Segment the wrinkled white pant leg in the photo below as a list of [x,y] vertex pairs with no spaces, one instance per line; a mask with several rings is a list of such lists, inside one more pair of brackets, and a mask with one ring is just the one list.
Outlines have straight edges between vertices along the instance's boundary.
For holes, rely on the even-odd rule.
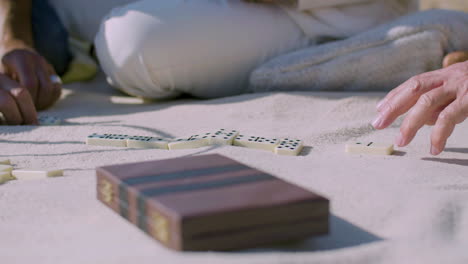
[[184,93],[203,98],[213,98],[239,94],[247,91],[249,75],[253,69],[274,56],[307,46],[308,40],[300,29],[281,8],[271,5],[259,5],[236,0],[144,0],[115,9],[105,18],[95,39],[96,51],[103,69],[113,85],[132,95],[150,98],[172,98]]

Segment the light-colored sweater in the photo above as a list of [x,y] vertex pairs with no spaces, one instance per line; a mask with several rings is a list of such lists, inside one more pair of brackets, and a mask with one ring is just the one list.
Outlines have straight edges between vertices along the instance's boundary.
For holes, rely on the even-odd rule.
[[321,45],[313,46],[287,54],[279,56],[259,67],[252,73],[250,80],[251,89],[255,92],[305,90],[309,91],[326,90],[380,91],[393,89],[411,77],[421,73],[438,69],[442,66],[443,56],[449,52],[460,50],[468,50],[468,35],[466,30],[468,26],[468,14],[463,12],[440,10],[422,11],[399,19],[346,39]]
[[293,20],[301,27],[305,34],[311,38],[319,36],[324,36],[336,38],[346,38],[370,29],[376,26],[390,21],[412,12],[417,11],[418,7],[418,1],[414,0],[298,0],[296,7],[283,7]]
[[[296,7],[283,7],[297,24],[301,27],[305,34],[311,37],[319,35],[325,35],[333,37],[347,37],[363,31],[367,30],[376,25],[384,23],[417,9],[417,0],[297,0]],[[66,27],[70,32],[72,36],[88,41],[93,41],[102,20],[113,8],[126,5],[137,1],[135,0],[49,0],[55,8]],[[221,2],[227,5],[233,1],[245,1],[243,0],[215,0]]]

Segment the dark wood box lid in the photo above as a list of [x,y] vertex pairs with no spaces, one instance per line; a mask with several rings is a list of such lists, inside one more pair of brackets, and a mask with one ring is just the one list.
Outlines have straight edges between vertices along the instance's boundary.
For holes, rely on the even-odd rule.
[[97,169],[98,173],[104,173],[126,187],[130,191],[135,192],[137,196],[144,196],[149,203],[154,202],[172,211],[181,218],[187,218],[212,214],[263,207],[272,207],[303,202],[321,202],[328,201],[324,197],[295,185],[284,181],[269,174],[240,163],[236,161],[217,154],[206,155],[116,165],[101,167]]

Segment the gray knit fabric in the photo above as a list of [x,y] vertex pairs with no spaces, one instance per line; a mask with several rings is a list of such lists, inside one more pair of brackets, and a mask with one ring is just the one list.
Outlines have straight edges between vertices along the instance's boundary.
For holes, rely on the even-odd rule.
[[403,17],[393,22],[344,40],[311,47],[280,56],[262,65],[251,74],[250,87],[254,92],[304,90],[345,90],[356,91],[389,90],[394,88],[414,75],[440,68],[445,53],[457,50],[468,50],[468,14],[462,12],[442,10],[430,10]]

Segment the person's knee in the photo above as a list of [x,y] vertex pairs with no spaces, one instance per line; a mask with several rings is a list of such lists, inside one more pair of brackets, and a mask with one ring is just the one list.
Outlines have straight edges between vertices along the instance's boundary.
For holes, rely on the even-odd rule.
[[227,6],[222,3],[225,1],[198,0],[196,1],[139,1],[122,8],[114,10],[104,21],[96,38],[96,50],[103,69],[114,84],[129,93],[147,97],[172,97],[181,93],[185,93],[202,98],[213,98],[234,95],[247,91],[248,77],[251,71],[265,60],[284,52],[306,45],[307,40],[299,29],[282,10],[274,6],[248,5],[244,2],[230,1]]
[[102,68],[112,85],[129,94],[142,97],[164,99],[178,96],[180,93],[175,90],[168,77],[171,77],[170,68],[166,67],[164,58],[169,50],[165,47],[155,42],[153,36],[155,32],[160,25],[155,18],[141,13],[128,11],[126,7],[114,9],[104,20],[95,39],[95,43],[96,53]]
[[[187,12],[184,8],[171,7],[164,4],[156,4],[142,1],[118,9],[114,9],[111,13],[103,22],[95,40],[96,51],[103,69],[114,86],[132,95],[154,98],[162,98],[173,97],[182,93],[186,93],[199,97],[208,97],[207,93],[213,93],[210,83],[217,79],[216,73],[207,69],[217,63],[216,56],[220,55],[209,47],[215,36],[208,39],[199,36],[206,32],[195,32],[197,27],[183,23],[179,21],[180,13]],[[155,10],[144,10],[144,7],[151,9]],[[214,78],[206,78],[209,74]]]

